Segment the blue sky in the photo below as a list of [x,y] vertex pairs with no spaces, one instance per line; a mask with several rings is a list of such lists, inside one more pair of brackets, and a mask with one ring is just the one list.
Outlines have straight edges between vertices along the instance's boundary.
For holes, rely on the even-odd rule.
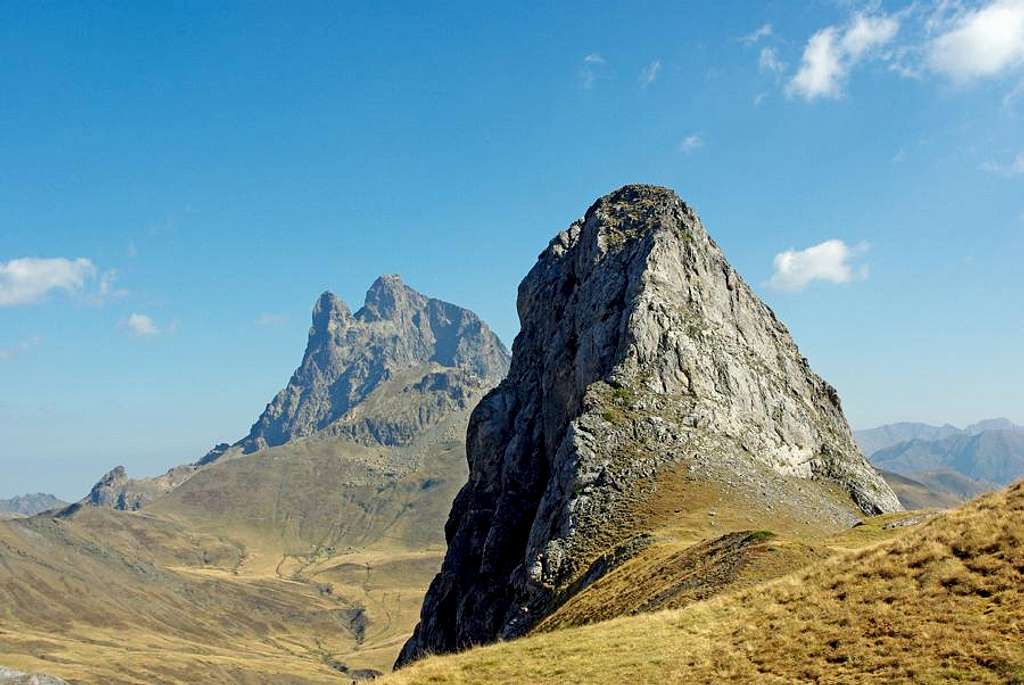
[[548,240],[601,195],[628,182],[671,186],[696,208],[730,260],[788,325],[812,365],[839,389],[852,425],[859,427],[898,420],[965,423],[997,414],[1024,421],[1021,260],[1024,249],[1024,0],[985,2],[781,2],[525,4],[498,10],[481,3],[363,5],[223,3],[4,3],[0,42],[0,497],[37,489],[77,498],[108,468],[123,463],[136,475],[151,475],[202,455],[214,442],[239,439],[300,360],[312,303],[327,288],[355,307],[376,275],[394,272],[425,293],[473,308],[509,343],[517,328],[515,288]]

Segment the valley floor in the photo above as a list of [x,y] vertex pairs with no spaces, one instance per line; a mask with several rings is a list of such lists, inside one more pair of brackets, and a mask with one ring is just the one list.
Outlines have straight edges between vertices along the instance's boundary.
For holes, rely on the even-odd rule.
[[87,511],[81,520],[63,521],[43,517],[0,524],[0,665],[58,676],[76,684],[131,685],[204,682],[326,684],[388,670],[417,618],[424,590],[439,566],[442,550],[377,549],[307,559],[291,554],[253,553],[236,541],[181,530],[173,523],[146,515],[106,511]]

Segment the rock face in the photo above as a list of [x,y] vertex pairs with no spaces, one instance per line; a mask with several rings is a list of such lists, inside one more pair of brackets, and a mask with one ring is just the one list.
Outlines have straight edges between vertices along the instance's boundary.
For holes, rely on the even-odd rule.
[[629,185],[597,201],[582,218],[554,238],[520,286],[517,303],[522,329],[515,342],[510,373],[474,410],[466,437],[470,480],[457,497],[446,528],[449,552],[424,601],[420,623],[398,660],[399,666],[428,653],[440,653],[523,634],[579,587],[592,561],[624,544],[637,529],[633,517],[637,503],[652,495],[666,467],[685,467],[702,477],[732,480],[759,471],[794,480],[832,516],[853,518],[851,509],[870,514],[900,510],[898,499],[856,448],[835,390],[811,371],[784,326],[729,265],[692,210],[669,189]]
[[58,678],[37,673],[25,673],[2,667],[0,667],[0,685],[68,685],[66,681]]
[[[465,406],[469,388],[498,381],[508,368],[508,352],[486,325],[471,311],[422,295],[401,282],[398,276],[389,275],[378,278],[368,291],[364,306],[353,315],[333,293],[325,292],[315,305],[306,354],[288,385],[271,402],[241,444],[246,453],[323,431],[386,445],[407,444],[421,427],[438,415]],[[401,377],[413,381],[399,402],[380,402],[371,412],[359,411],[359,406],[379,389]],[[409,403],[411,392],[420,396]],[[410,369],[419,377],[408,379]]]
[[21,495],[8,499],[0,499],[0,518],[6,516],[30,516],[67,505],[67,503],[50,494],[42,493]]
[[[417,438],[474,405],[481,395],[499,382],[509,368],[509,353],[498,338],[474,312],[421,294],[405,285],[397,275],[379,277],[368,290],[364,306],[354,314],[331,292],[322,293],[314,307],[306,351],[301,364],[286,387],[267,406],[246,437],[232,445],[220,443],[195,463],[178,466],[157,478],[130,479],[122,466],[109,471],[93,488],[89,495],[66,512],[72,515],[78,506],[87,505],[136,511],[181,485],[197,472],[221,460],[233,458],[310,436],[343,438],[370,447],[402,448],[411,446]],[[398,450],[384,458],[396,463],[377,464],[392,473],[413,468],[420,455]]]

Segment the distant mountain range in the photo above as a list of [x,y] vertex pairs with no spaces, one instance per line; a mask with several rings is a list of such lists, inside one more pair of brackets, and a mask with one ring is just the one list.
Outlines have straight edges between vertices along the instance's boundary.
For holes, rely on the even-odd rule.
[[42,493],[19,495],[9,499],[0,499],[0,519],[30,516],[49,510],[67,506],[66,502],[50,494]]
[[855,432],[856,441],[875,466],[880,469],[907,507],[930,506],[945,506],[970,499],[1024,477],[1024,428],[1005,418],[981,420],[962,429],[948,424],[937,426],[920,423],[897,423]]

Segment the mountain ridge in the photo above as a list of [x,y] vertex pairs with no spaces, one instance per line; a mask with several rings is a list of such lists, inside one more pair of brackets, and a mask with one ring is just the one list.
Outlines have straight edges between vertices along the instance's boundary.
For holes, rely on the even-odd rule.
[[364,304],[354,315],[336,295],[327,290],[315,300],[304,358],[284,389],[275,395],[245,437],[233,443],[220,443],[195,462],[174,467],[154,478],[132,479],[122,465],[106,473],[82,500],[64,511],[72,516],[79,506],[98,506],[137,511],[181,486],[198,472],[219,461],[232,459],[315,434],[331,435],[366,445],[398,446],[411,444],[419,432],[454,412],[466,410],[477,395],[500,380],[508,366],[509,352],[481,318],[469,310],[416,292],[393,273],[378,277],[367,291]]
[[68,504],[50,493],[29,493],[0,500],[0,517],[31,516],[50,510],[66,506]]

